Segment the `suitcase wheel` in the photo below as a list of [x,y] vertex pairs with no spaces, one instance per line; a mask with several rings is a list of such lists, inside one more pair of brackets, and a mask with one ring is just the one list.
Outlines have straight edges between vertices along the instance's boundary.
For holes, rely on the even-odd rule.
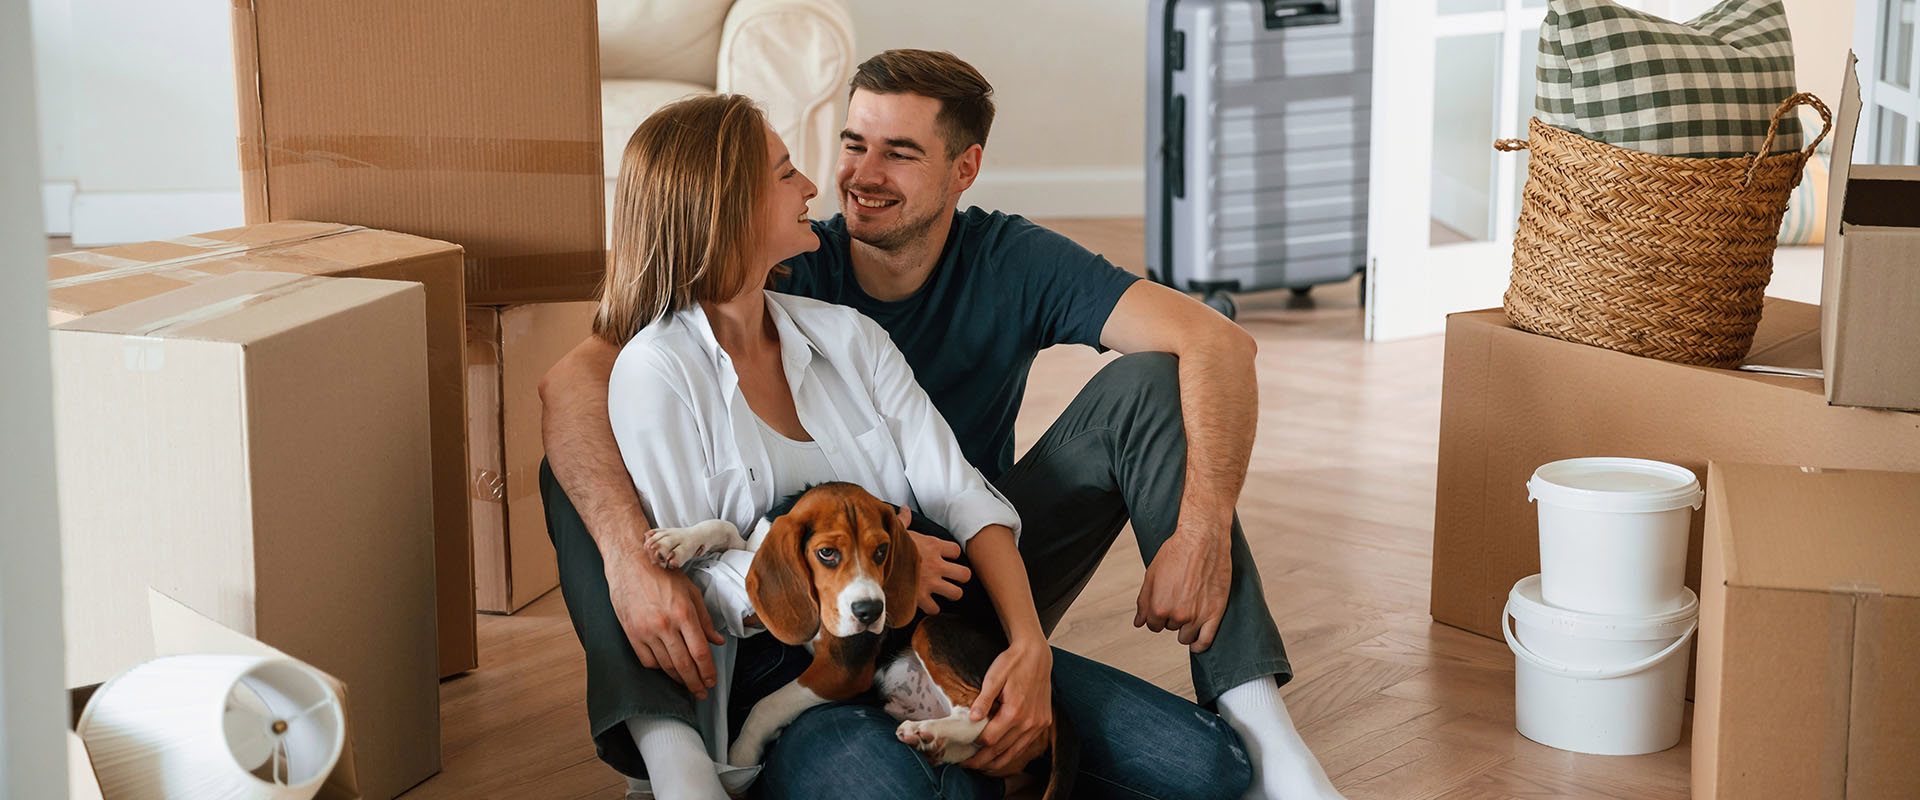
[[1237,307],[1230,295],[1224,292],[1211,292],[1206,295],[1204,301],[1206,305],[1212,308],[1230,320],[1236,319]]

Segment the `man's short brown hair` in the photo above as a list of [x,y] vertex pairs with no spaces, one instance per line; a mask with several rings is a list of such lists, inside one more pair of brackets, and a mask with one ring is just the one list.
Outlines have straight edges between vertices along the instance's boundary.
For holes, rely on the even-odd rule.
[[985,144],[994,117],[993,88],[973,66],[949,52],[894,48],[876,55],[859,65],[850,83],[851,90],[863,90],[880,94],[914,94],[938,100],[942,104],[935,123],[947,143],[947,158],[954,158],[971,146]]

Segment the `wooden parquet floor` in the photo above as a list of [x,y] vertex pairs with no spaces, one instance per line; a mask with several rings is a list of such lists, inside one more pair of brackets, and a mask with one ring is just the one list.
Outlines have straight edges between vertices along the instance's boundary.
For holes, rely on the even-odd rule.
[[[1316,288],[1314,309],[1288,309],[1286,292],[1242,296],[1239,319],[1258,340],[1261,404],[1258,437],[1240,512],[1298,676],[1284,690],[1293,717],[1339,788],[1351,798],[1470,800],[1484,798],[1686,798],[1689,746],[1643,757],[1585,757],[1526,741],[1513,728],[1513,659],[1504,644],[1431,622],[1427,613],[1442,351],[1439,337],[1374,345],[1362,341],[1357,282]],[[444,772],[404,796],[410,800],[449,798],[619,798],[623,781],[595,758],[586,730],[583,662],[557,591],[512,617],[483,616],[479,622],[481,669],[443,683]],[[1130,671],[1191,698],[1184,649],[1173,638],[1130,627],[1142,564],[1129,535],[1124,535],[1052,639],[1056,645]],[[1108,356],[1075,346],[1043,353],[1034,370],[1018,428],[1020,446],[1032,442]],[[1142,222],[1135,219],[1045,221],[1125,268],[1141,269]]]

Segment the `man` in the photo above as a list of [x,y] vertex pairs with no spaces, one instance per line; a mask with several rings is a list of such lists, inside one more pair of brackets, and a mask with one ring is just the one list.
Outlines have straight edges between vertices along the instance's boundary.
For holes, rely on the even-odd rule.
[[[950,54],[895,49],[861,64],[853,81],[836,180],[843,215],[816,225],[820,250],[797,258],[780,290],[853,306],[886,327],[957,436],[969,460],[1016,505],[1026,531],[1019,542],[1043,626],[1050,632],[1085,585],[1121,528],[1131,520],[1147,570],[1136,603],[1135,625],[1173,633],[1189,649],[1196,695],[1237,731],[1253,759],[1252,797],[1305,798],[1338,796],[1289,720],[1277,690],[1292,674],[1234,509],[1250,456],[1257,406],[1253,340],[1243,330],[1183,294],[1134,277],[1059,235],[1018,218],[973,209],[957,214],[957,200],[977,177],[992,116],[991,87],[972,67]],[[554,367],[542,385],[545,439],[552,472],[542,479],[565,582],[571,552],[604,571],[604,591],[641,666],[659,670],[700,698],[716,683],[709,643],[719,644],[698,591],[684,575],[653,566],[642,545],[649,525],[614,444],[605,407],[607,377],[618,351],[591,337]],[[1096,376],[1025,457],[1014,464],[1012,433],[1028,372],[1038,350],[1060,343],[1080,343],[1125,353]],[[937,611],[936,596],[953,600],[969,577],[956,544],[922,537],[922,608]],[[1012,752],[1001,735],[1013,722],[996,718],[981,736],[985,747],[967,766],[1001,776],[1017,772],[1038,752]],[[796,719],[790,738],[836,713],[847,726],[889,723],[828,706]],[[1149,741],[1116,743],[1142,752],[1094,753],[1125,769],[1153,747]],[[786,774],[779,762],[783,741],[768,758],[770,773]],[[1073,688],[1056,679],[1063,704],[1074,708]],[[598,576],[584,576],[587,596],[602,591]]]

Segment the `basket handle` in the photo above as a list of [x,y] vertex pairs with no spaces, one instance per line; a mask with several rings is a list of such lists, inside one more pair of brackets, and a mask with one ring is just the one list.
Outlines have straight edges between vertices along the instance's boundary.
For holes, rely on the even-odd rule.
[[1811,157],[1815,150],[1831,131],[1832,125],[1832,115],[1830,109],[1818,98],[1811,93],[1801,92],[1793,95],[1782,102],[1772,114],[1766,138],[1758,151],[1751,157],[1750,166],[1742,183],[1749,181],[1760,160],[1770,154],[1781,121],[1793,113],[1793,109],[1801,105],[1809,105],[1821,116],[1823,123],[1823,129],[1806,148],[1802,156],[1802,161]]
[[1512,152],[1528,149],[1528,142],[1524,139],[1497,139],[1493,144],[1494,150],[1502,152]]

